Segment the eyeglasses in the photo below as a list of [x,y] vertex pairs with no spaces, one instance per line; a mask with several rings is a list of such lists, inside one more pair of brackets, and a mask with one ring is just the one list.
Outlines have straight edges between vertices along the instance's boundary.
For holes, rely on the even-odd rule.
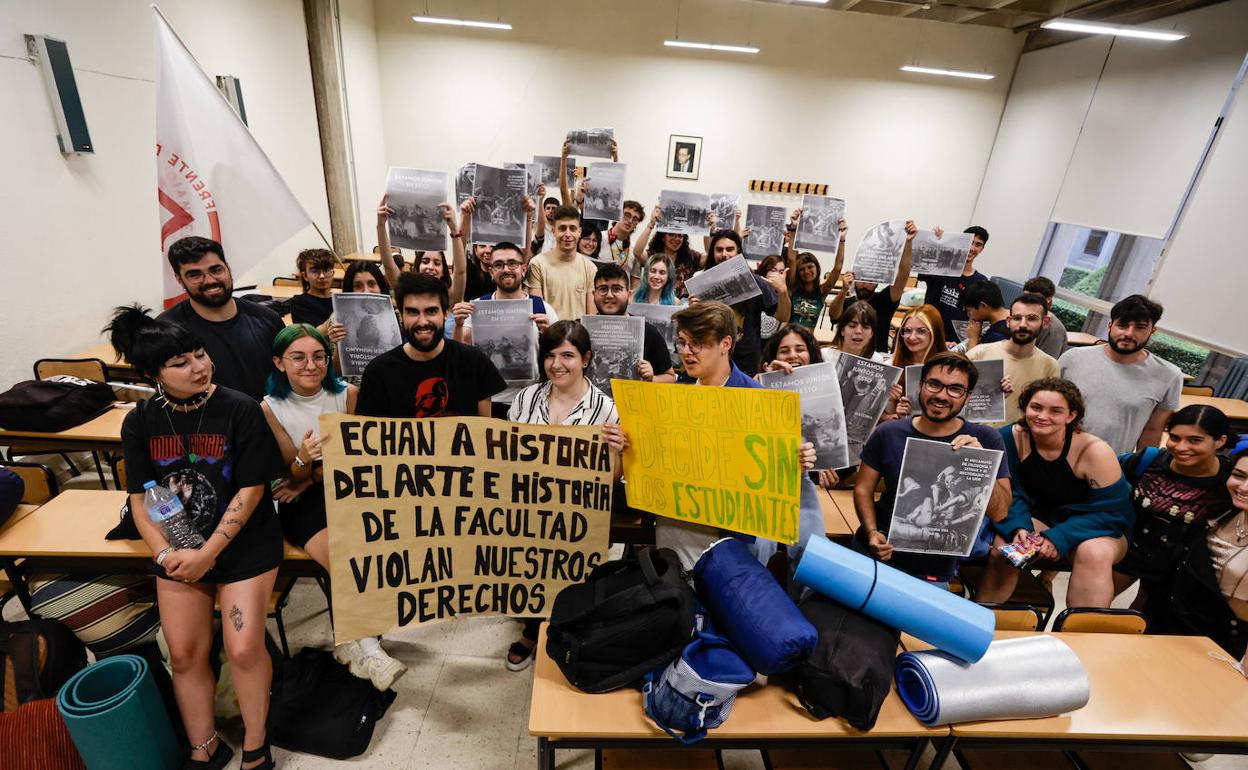
[[500,271],[510,270],[514,271],[518,270],[523,266],[522,262],[514,260],[507,260],[503,261],[492,261],[488,269]]
[[307,267],[304,272],[310,277],[317,278],[332,275],[333,271],[333,268],[323,268]]
[[923,388],[930,393],[937,394],[943,390],[948,393],[950,397],[957,399],[966,396],[969,391],[967,387],[955,384],[947,384],[937,380],[929,378],[922,381]]
[[595,287],[594,289],[595,293],[602,294],[622,294],[627,293],[628,289],[622,285],[618,284],[603,284]]
[[320,367],[325,366],[328,360],[328,355],[322,352],[313,354],[310,359],[306,355],[300,353],[285,355],[282,358],[289,361],[297,367],[303,367],[311,360],[316,367]]
[[185,272],[182,277],[185,282],[192,283],[198,283],[203,281],[210,277],[218,279],[228,274],[228,268],[223,264],[219,264],[211,267],[206,270],[192,269]]
[[625,212],[622,217],[622,221],[629,222],[640,222],[644,217],[635,213],[629,212]]
[[702,343],[686,341],[678,338],[675,342],[675,346],[678,353],[683,350],[697,355],[707,346]]
[[906,328],[901,331],[903,336],[930,336],[930,333],[928,329],[924,327],[919,327],[915,328]]

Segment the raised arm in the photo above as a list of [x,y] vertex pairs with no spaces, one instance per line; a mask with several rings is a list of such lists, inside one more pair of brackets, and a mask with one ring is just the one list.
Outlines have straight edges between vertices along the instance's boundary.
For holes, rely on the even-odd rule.
[[[907,234],[902,256],[894,282],[890,288],[890,300],[895,303],[899,302],[906,288],[912,265],[912,243],[917,233],[917,227],[912,220],[906,220],[905,229]],[[842,249],[844,242],[844,236],[842,236]]]
[[841,287],[833,301],[828,307],[828,317],[835,323],[840,319],[843,313],[848,293],[853,282],[853,272],[846,272],[841,275]]
[[394,259],[388,232],[388,218],[394,213],[387,203],[388,196],[383,196],[377,211],[377,237],[382,267],[387,282],[392,286],[396,285],[400,272],[399,267]]
[[559,169],[559,180],[562,205],[571,205],[573,201],[571,191],[568,186],[567,164],[570,148],[570,144],[565,140],[561,152],[561,157]]
[[638,234],[638,237],[633,247],[633,256],[637,263],[644,267],[645,263],[648,258],[648,247],[657,223],[661,218],[661,209],[657,204],[653,210],[651,218],[644,231]]
[[[463,299],[466,284],[467,270],[467,261],[465,248],[462,239],[452,236],[452,280],[449,292],[449,301],[453,304]],[[455,230],[454,210],[449,202],[443,202],[439,204],[439,209],[450,233],[454,236]]]

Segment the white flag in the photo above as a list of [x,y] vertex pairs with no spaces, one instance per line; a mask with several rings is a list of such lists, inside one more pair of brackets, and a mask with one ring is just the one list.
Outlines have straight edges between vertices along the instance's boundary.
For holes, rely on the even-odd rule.
[[312,221],[239,117],[201,68],[158,10],[153,7],[156,56],[156,119],[158,196],[161,209],[161,248],[166,308],[177,302],[183,293],[165,259],[169,245],[186,236],[200,236],[219,241],[235,275],[243,273]]

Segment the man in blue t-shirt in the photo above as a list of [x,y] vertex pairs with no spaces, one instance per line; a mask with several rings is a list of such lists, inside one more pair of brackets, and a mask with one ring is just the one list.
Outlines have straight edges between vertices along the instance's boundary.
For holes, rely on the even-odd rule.
[[[974,364],[961,353],[946,352],[930,357],[923,367],[919,395],[920,414],[912,418],[887,422],[875,428],[864,446],[854,492],[855,508],[862,525],[856,537],[860,545],[865,543],[871,555],[910,575],[946,586],[956,570],[957,557],[894,552],[888,534],[907,439],[914,438],[948,442],[956,449],[966,447],[1004,450],[1003,441],[997,431],[988,426],[964,421],[959,415],[979,377]],[[994,522],[1006,516],[1011,497],[1008,465],[1002,461],[998,469],[997,480],[987,507],[987,515]],[[881,477],[886,489],[877,502],[874,498],[874,492]]]

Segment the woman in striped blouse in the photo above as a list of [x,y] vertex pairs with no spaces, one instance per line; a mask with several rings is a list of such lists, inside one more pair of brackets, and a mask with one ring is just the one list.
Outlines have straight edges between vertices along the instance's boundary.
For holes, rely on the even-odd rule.
[[[542,381],[521,390],[516,396],[508,413],[509,421],[545,425],[618,425],[618,415],[613,401],[585,377],[592,355],[589,333],[579,322],[564,320],[548,326],[539,337],[538,356],[542,371]],[[522,638],[510,646],[506,658],[506,667],[516,672],[527,668],[533,660],[540,619],[529,619],[524,621]],[[621,467],[618,455],[623,449],[623,435],[617,430],[606,430],[604,435],[612,448],[617,478]]]

